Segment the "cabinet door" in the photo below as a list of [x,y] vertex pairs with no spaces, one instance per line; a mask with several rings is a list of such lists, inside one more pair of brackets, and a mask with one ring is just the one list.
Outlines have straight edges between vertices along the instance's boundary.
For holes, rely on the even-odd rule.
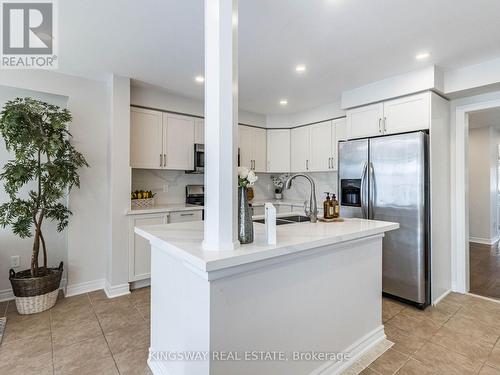
[[348,139],[353,139],[381,135],[382,133],[383,107],[383,103],[378,103],[376,104],[370,105],[350,110],[346,112],[347,120]]
[[204,144],[204,121],[205,120],[196,118],[195,121],[194,139],[194,143],[197,144]]
[[267,172],[278,173],[283,173],[290,172],[290,129],[271,129],[267,131]]
[[332,122],[332,151],[331,170],[336,171],[338,170],[338,142],[343,141],[347,139],[346,122],[346,118],[334,120]]
[[249,169],[253,168],[253,159],[252,155],[253,141],[252,142],[253,134],[251,127],[239,125],[238,132],[239,162],[239,166],[245,167]]
[[129,281],[135,281],[150,278],[151,247],[149,241],[134,233],[134,228],[137,226],[163,224],[165,223],[165,214],[151,214],[149,215],[143,215],[131,216],[129,220]]
[[194,221],[201,221],[202,219],[202,212],[201,210],[197,210],[195,211],[182,211],[170,212],[168,216],[168,222],[169,224],[174,223],[189,222]]
[[189,170],[193,169],[194,161],[194,119],[190,117],[174,115],[165,113],[163,116],[163,150],[165,155],[166,161],[164,168],[174,170]]
[[308,126],[310,133],[310,146],[309,171],[329,171],[331,168],[332,140],[332,128],[331,121],[327,121],[309,126]]
[[310,143],[309,138],[309,128],[306,126],[302,127],[291,129],[291,172],[303,172],[308,170],[309,160],[309,147]]
[[162,166],[162,112],[136,108],[131,108],[130,115],[130,166],[133,168],[158,169]]
[[384,130],[386,134],[390,134],[401,133],[419,130],[429,129],[431,120],[430,101],[430,92],[426,92],[424,93],[410,96],[388,101],[384,103]]
[[266,129],[256,128],[252,128],[252,151],[253,167],[256,172],[267,172],[267,134]]

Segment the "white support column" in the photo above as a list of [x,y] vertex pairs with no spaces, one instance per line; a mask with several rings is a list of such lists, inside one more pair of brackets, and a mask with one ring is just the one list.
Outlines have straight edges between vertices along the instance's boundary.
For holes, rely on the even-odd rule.
[[238,8],[238,0],[205,0],[205,161],[205,208],[204,239],[203,246],[205,250],[223,251],[232,250],[239,246],[237,234],[237,174],[238,110],[238,34],[237,30]]

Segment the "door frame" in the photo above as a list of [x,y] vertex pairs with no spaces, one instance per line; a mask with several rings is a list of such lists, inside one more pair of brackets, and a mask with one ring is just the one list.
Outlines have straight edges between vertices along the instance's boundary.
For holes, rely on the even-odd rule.
[[452,289],[457,292],[462,293],[468,293],[470,289],[469,255],[469,212],[468,189],[468,168],[469,113],[475,111],[495,108],[500,107],[500,100],[487,101],[459,106],[456,107],[455,128],[455,150],[451,157],[455,160],[454,177],[454,191],[452,194],[452,210],[451,214],[452,224],[452,239],[451,243],[452,251]]

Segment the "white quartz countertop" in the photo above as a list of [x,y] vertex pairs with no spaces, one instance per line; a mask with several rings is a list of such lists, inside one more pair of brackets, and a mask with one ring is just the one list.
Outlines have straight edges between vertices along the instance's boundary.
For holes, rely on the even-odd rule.
[[126,212],[127,215],[137,215],[142,214],[161,213],[165,212],[186,211],[203,210],[204,208],[203,206],[187,204],[183,203],[177,203],[175,204],[167,204],[155,205],[154,207],[148,208],[135,209],[131,209]]
[[398,229],[400,224],[388,222],[360,219],[345,219],[344,222],[325,223],[319,222],[314,224],[307,222],[277,226],[277,245],[267,245],[265,238],[265,229],[264,224],[254,223],[254,240],[252,244],[241,245],[238,249],[231,251],[205,251],[202,247],[204,225],[203,221],[193,222],[135,227],[135,233],[149,240],[153,245],[166,251],[171,255],[179,258],[202,272],[210,272],[272,258],[301,252],[320,247],[350,241],[381,234],[387,231]]

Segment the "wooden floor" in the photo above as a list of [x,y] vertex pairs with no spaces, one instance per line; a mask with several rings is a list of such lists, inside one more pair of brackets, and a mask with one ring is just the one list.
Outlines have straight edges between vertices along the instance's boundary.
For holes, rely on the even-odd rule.
[[470,242],[470,292],[479,295],[492,298],[500,299],[500,253],[499,242],[492,246]]

